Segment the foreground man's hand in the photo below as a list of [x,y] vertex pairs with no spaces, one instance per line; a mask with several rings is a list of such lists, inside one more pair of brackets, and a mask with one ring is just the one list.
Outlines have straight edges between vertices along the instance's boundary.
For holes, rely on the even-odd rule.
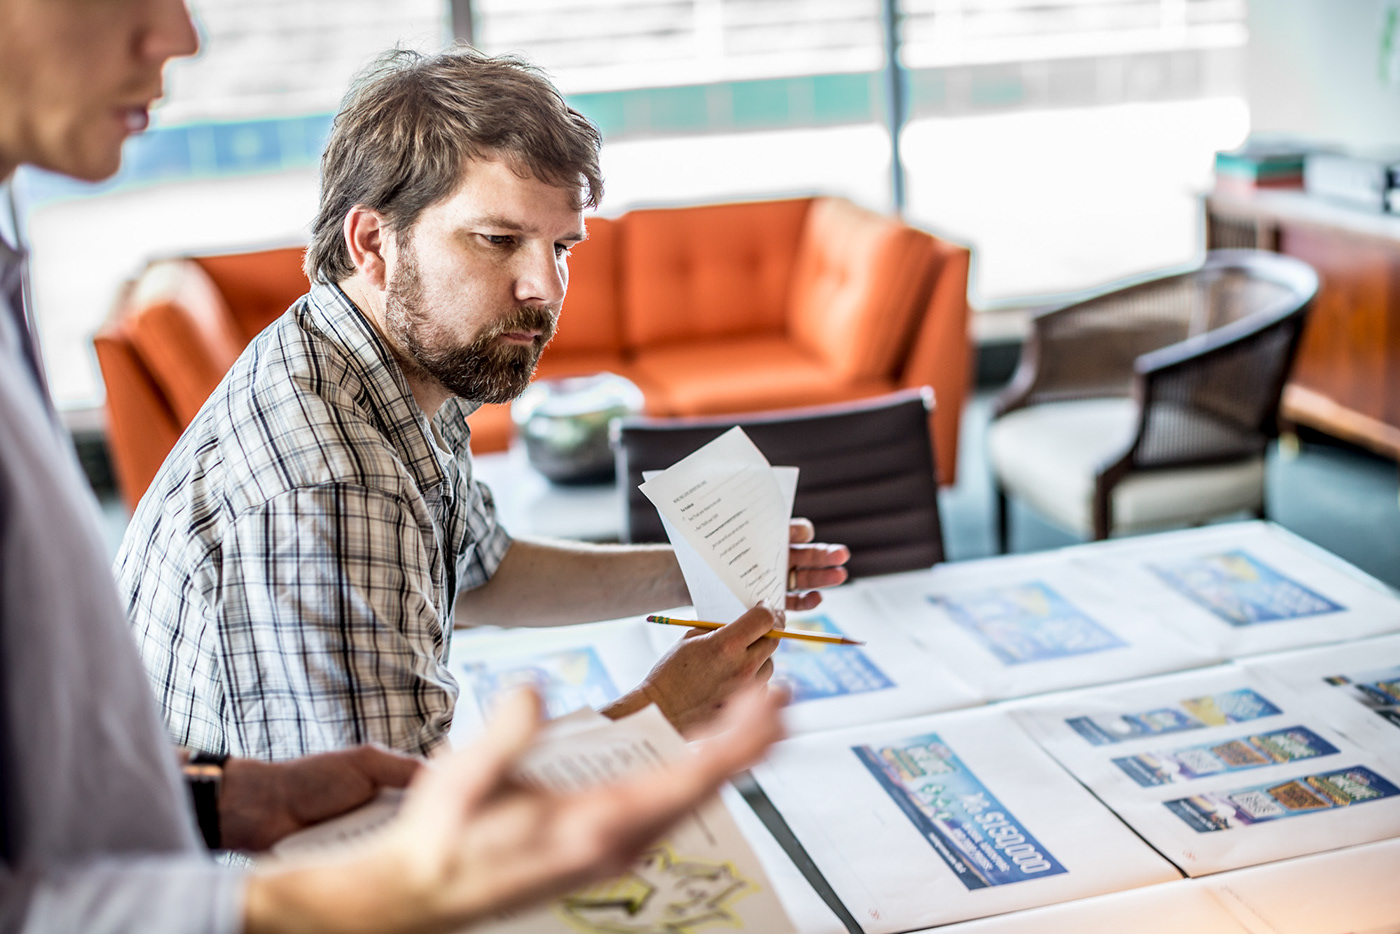
[[616,875],[680,818],[711,795],[728,776],[755,763],[780,735],[779,712],[786,695],[756,686],[737,695],[716,722],[716,735],[682,760],[660,769],[578,793],[562,795],[520,785],[511,778],[512,770],[539,730],[540,705],[537,696],[525,691],[500,706],[484,737],[472,746],[424,768],[411,785],[399,817],[389,829],[330,860],[267,867],[250,878],[245,905],[246,930],[251,933],[291,931],[342,932],[446,932],[504,911],[533,904],[591,881]]
[[821,602],[821,596],[815,589],[839,585],[847,579],[845,564],[851,557],[846,545],[814,543],[815,531],[810,519],[796,518],[790,521],[789,577],[787,589],[786,608],[793,611],[811,610]]
[[381,789],[405,787],[422,764],[414,758],[376,746],[366,745],[344,750],[308,756],[285,762],[269,763],[250,759],[230,758],[224,766],[223,784],[219,797],[219,816],[223,847],[230,849],[260,853],[287,835],[353,809],[372,799]]
[[750,610],[733,622],[714,630],[692,629],[657,663],[640,686],[602,710],[604,714],[615,719],[655,703],[675,728],[687,736],[707,724],[735,693],[753,683],[766,684],[774,672],[771,657],[779,641],[763,637],[778,623],[773,613],[761,606]]

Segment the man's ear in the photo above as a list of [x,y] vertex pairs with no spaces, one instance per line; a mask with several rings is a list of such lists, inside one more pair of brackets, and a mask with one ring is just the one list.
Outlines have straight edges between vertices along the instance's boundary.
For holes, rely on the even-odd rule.
[[348,211],[343,222],[343,235],[351,260],[357,271],[369,285],[382,289],[386,287],[387,281],[385,249],[389,236],[385,219],[381,213],[358,203]]

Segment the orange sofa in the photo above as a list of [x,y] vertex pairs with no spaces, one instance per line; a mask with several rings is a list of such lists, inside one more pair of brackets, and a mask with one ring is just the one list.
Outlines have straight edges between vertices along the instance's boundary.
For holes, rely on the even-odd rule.
[[[970,373],[966,298],[970,251],[839,198],[799,199],[632,211],[615,219],[589,218],[589,239],[572,251],[569,288],[557,335],[542,357],[537,375],[544,378],[612,370],[640,385],[650,415],[710,415],[837,402],[925,384],[935,387],[935,448],[942,482],[954,480],[959,422]],[[307,289],[299,247],[248,253],[156,261],[129,287],[94,342],[106,385],[110,446],[124,497],[134,506],[175,441],[248,341]],[[475,452],[505,449],[513,432],[507,406],[487,406],[471,417]]]

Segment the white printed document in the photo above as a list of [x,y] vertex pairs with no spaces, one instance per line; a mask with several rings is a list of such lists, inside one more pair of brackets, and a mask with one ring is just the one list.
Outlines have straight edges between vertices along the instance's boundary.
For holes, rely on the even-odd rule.
[[1110,582],[1123,601],[1159,621],[1163,627],[1225,659],[1348,640],[1400,630],[1400,600],[1370,576],[1274,524],[1262,521],[1230,524],[1089,545],[1067,551],[1085,572]]
[[1366,712],[1343,700],[1303,696],[1277,683],[1253,678],[1238,664],[1015,703],[1013,715],[1037,741],[1153,846],[1193,877],[1377,840],[1400,834],[1400,773],[1396,760],[1354,742],[1334,724],[1364,718]]
[[889,934],[1180,879],[1180,875],[1032,742],[1004,712],[982,708],[795,738],[779,744],[754,775],[865,934]]
[[735,427],[666,470],[652,475],[638,488],[656,506],[681,565],[699,619],[727,622],[760,603],[778,612],[785,606],[790,521],[796,484],[796,468],[773,468],[743,431]]
[[[715,795],[646,852],[621,876],[571,893],[534,909],[511,913],[471,928],[474,934],[661,934],[710,928],[780,934],[794,932],[774,888],[724,803]],[[518,778],[557,792],[575,791],[631,773],[645,771],[690,754],[679,736],[654,706],[615,722],[588,710],[551,722],[520,764]],[[275,853],[293,856],[370,833],[385,822],[391,806],[383,802],[284,840]]]
[[968,683],[985,700],[1006,699],[1196,667],[1217,662],[1219,658],[1176,635],[1124,595],[1117,582],[1081,572],[1070,558],[1073,548],[1055,552],[942,564],[931,569],[882,578],[871,592],[886,616]]

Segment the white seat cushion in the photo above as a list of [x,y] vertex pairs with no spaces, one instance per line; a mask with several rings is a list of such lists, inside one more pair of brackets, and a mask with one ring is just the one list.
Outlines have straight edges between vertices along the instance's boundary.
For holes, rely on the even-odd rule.
[[[1008,494],[1023,501],[1056,524],[1086,537],[1092,537],[1094,479],[1099,469],[1124,453],[1135,432],[1139,409],[1131,399],[1097,399],[1030,406],[997,419],[989,427],[988,442],[990,465]],[[1127,532],[1171,525],[1199,523],[1231,512],[1260,509],[1263,502],[1264,458],[1260,456],[1222,465],[1162,469],[1131,473],[1112,492],[1112,532]]]

